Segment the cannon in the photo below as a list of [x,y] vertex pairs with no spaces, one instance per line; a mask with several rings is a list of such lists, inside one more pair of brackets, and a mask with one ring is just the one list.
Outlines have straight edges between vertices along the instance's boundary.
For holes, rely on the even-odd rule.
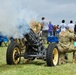
[[24,35],[24,38],[20,39],[14,39],[14,41],[12,41],[9,45],[7,49],[6,56],[6,60],[7,64],[11,65],[15,64],[19,64],[21,60],[21,57],[25,57],[23,58],[29,60],[34,60],[35,58],[44,60],[45,61],[46,61],[47,66],[55,66],[59,64],[59,51],[57,46],[56,43],[49,43],[48,47],[45,47],[42,41],[43,40],[39,38],[41,37],[37,36],[39,35],[35,33],[34,32],[31,28],[30,31],[30,32]]

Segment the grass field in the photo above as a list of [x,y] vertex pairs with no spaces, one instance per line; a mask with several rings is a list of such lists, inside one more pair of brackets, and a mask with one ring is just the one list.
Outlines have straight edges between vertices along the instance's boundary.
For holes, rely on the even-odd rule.
[[73,64],[72,61],[72,55],[73,54],[69,53],[69,61],[68,59],[67,63],[58,65],[59,66],[51,67],[46,66],[46,62],[42,60],[38,60],[36,59],[33,61],[31,61],[26,64],[25,65],[24,60],[22,57],[20,64],[18,65],[7,65],[6,62],[6,53],[7,47],[0,47],[0,75],[76,75],[76,64]]

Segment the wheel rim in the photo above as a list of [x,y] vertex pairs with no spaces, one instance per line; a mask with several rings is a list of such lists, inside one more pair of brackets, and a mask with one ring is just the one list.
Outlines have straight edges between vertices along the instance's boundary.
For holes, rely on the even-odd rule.
[[58,61],[58,50],[55,48],[54,47],[53,54],[53,64],[56,65],[57,65]]
[[18,47],[15,47],[13,51],[13,60],[14,64],[18,64],[19,60],[20,62],[20,56],[19,58],[20,52],[20,51]]

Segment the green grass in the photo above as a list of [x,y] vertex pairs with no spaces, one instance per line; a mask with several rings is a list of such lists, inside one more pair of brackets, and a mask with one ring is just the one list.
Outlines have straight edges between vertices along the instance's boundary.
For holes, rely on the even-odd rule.
[[76,75],[76,64],[73,64],[72,61],[72,53],[69,53],[69,60],[67,62],[69,63],[61,64],[59,65],[54,67],[50,67],[46,66],[46,62],[42,60],[38,60],[36,59],[33,61],[31,61],[26,64],[25,65],[24,60],[22,57],[21,62],[19,65],[7,65],[6,62],[6,55],[7,47],[0,47],[0,75]]

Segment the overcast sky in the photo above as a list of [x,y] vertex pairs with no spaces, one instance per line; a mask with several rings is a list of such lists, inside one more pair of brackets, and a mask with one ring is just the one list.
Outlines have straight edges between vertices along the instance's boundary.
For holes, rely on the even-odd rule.
[[38,19],[41,19],[42,16],[47,17],[45,18],[52,21],[52,23],[57,24],[58,23],[59,24],[63,18],[64,20],[65,18],[67,25],[71,19],[75,22],[76,20],[76,8],[75,10],[76,6],[76,0],[26,0],[28,1],[25,0],[23,3],[24,7],[26,7],[30,8],[38,13],[39,15]]
[[23,8],[27,8],[32,10],[36,12],[39,16],[38,15],[37,20],[39,20],[40,21],[42,16],[44,16],[48,21],[52,21],[53,24],[60,24],[62,19],[65,19],[67,25],[71,19],[72,20],[73,20],[75,24],[76,18],[76,8],[75,10],[76,6],[76,0],[0,0],[0,9],[2,4],[10,3],[11,1],[15,4],[13,5],[17,5],[17,8],[22,7]]

